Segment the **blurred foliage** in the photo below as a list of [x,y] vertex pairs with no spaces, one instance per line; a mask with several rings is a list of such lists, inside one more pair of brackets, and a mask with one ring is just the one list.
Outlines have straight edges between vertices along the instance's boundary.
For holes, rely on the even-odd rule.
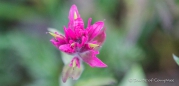
[[132,86],[130,85],[139,86],[147,86],[147,82],[141,80],[145,79],[145,76],[143,72],[142,67],[136,64],[132,66],[132,67],[128,72],[122,81],[119,86]]
[[54,52],[55,52],[51,46],[49,46],[49,43],[45,42],[43,42],[44,40],[37,38],[31,37],[21,32],[11,31],[13,32],[8,32],[8,34],[3,36],[2,35],[0,36],[2,41],[1,44],[1,51],[2,51],[0,55],[1,59],[1,63],[4,65],[1,65],[1,75],[5,77],[1,77],[1,81],[3,86],[11,86],[16,83],[20,83],[23,84],[24,82],[28,82],[27,83],[30,81],[34,83],[29,83],[30,84],[27,86],[40,86],[37,84],[44,83],[44,86],[54,85],[58,82],[58,78],[59,72],[58,74],[59,66],[59,61],[60,61],[57,57]]
[[[81,77],[76,81],[71,81],[71,79],[65,84],[60,86],[128,86],[132,85],[143,86],[164,86],[163,82],[159,84],[151,83],[130,83],[128,80],[132,78],[139,79],[143,79],[148,78],[150,74],[155,74],[154,78],[159,78],[164,76],[167,78],[173,78],[177,81],[174,83],[169,83],[171,86],[178,85],[178,67],[172,57],[172,53],[179,55],[179,16],[179,0],[0,0],[0,86],[59,86],[61,82],[60,76],[64,64],[63,64],[60,53],[49,41],[51,37],[46,33],[49,27],[55,28],[63,32],[63,26],[67,25],[68,21],[68,13],[72,4],[76,4],[86,25],[89,17],[93,18],[93,23],[96,21],[105,19],[107,37],[106,41],[100,51],[98,57],[108,65],[108,68],[92,68],[84,63],[85,69],[83,72]],[[178,58],[174,56],[176,63]],[[159,76],[161,72],[166,74]]]
[[175,55],[173,53],[173,57],[176,63],[179,65],[179,58]]

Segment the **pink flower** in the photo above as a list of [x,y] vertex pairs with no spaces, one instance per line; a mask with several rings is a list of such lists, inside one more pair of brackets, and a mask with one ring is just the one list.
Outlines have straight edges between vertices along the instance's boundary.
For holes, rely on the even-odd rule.
[[[100,59],[95,56],[98,54],[99,54],[99,49],[102,45],[106,37],[105,30],[103,29],[104,25],[104,23],[103,21],[99,21],[95,23],[92,26],[91,23],[92,19],[90,18],[89,18],[87,27],[85,30],[83,19],[81,18],[77,8],[76,5],[72,5],[72,6],[69,12],[69,17],[68,15],[69,20],[68,27],[64,27],[64,35],[60,34],[57,32],[49,32],[54,38],[50,40],[54,46],[58,48],[61,51],[65,53],[73,56],[70,63],[69,64],[69,68],[80,68],[82,61],[83,61],[92,67],[107,67],[107,65],[100,60]],[[64,83],[66,81],[67,77],[71,77],[74,78],[73,75],[68,74],[66,73],[70,71],[66,71],[62,79],[63,79]]]

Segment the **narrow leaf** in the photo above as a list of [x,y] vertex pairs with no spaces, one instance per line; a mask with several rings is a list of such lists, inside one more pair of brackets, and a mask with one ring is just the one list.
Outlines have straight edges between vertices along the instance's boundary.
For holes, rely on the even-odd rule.
[[177,56],[173,54],[173,58],[178,65],[179,65],[179,57],[177,57]]

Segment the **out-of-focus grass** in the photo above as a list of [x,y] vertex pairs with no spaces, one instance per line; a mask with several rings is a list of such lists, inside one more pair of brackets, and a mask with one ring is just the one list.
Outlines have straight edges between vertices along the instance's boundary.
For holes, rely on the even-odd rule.
[[27,86],[37,86],[43,84],[44,84],[44,86],[54,85],[52,86],[58,85],[58,79],[60,67],[60,54],[58,57],[52,46],[48,46],[51,44],[49,42],[45,42],[44,40],[39,38],[35,38],[21,32],[14,31],[10,31],[5,35],[1,35],[1,39],[2,39],[0,48],[2,52],[1,53],[0,55],[1,59],[1,73],[0,75],[3,76],[0,81],[3,83],[0,83],[4,86],[10,85],[11,86],[18,83],[19,85],[25,83],[25,82],[30,85]]

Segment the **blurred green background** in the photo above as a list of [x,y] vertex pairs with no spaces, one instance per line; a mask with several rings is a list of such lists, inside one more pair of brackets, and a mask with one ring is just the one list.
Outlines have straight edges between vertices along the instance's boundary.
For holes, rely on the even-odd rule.
[[[133,86],[178,86],[179,82],[179,68],[172,58],[173,53],[179,56],[179,0],[0,0],[0,86]],[[102,61],[108,65],[108,68],[91,68],[85,64],[85,68],[79,80],[65,83],[66,84],[61,83],[60,77],[63,66],[60,51],[53,46],[50,42],[51,36],[46,33],[48,27],[59,29],[57,30],[63,31],[63,26],[67,26],[68,20],[68,13],[72,4],[76,4],[81,15],[86,25],[89,17],[92,17],[93,23],[99,20],[105,20],[105,26],[107,30],[107,38],[98,56]],[[156,78],[161,80],[166,79],[174,79],[174,82],[161,82],[151,81],[153,82],[143,81],[146,79],[154,79]]]

